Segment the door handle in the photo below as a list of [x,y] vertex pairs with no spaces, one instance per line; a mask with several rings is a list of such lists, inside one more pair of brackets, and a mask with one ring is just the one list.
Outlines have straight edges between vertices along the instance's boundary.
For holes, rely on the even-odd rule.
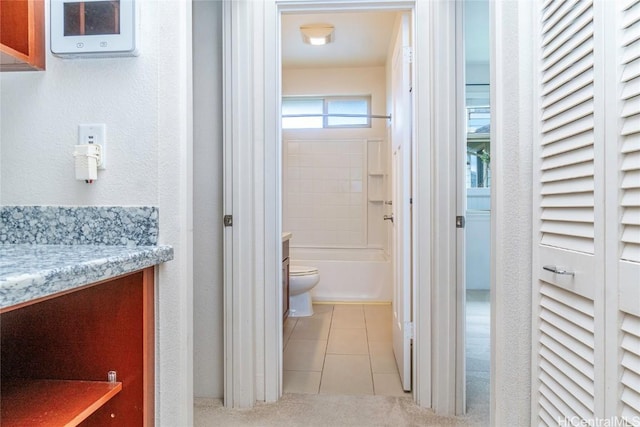
[[552,265],[547,265],[543,266],[543,270],[549,271],[556,274],[566,275],[575,276],[575,272],[569,271],[559,267]]
[[391,215],[384,215],[383,218],[385,220],[389,220],[393,223],[394,222],[394,218],[393,214]]

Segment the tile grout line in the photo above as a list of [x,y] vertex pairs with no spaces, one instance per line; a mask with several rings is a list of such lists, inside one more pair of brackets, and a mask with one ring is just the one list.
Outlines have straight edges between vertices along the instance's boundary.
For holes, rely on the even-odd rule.
[[368,323],[367,321],[366,310],[364,310],[364,305],[363,308],[363,314],[365,326],[365,333],[367,340],[367,348],[369,363],[369,368],[372,386],[372,391],[374,396],[377,395],[376,390],[375,380],[373,374],[372,362],[371,357],[372,359],[371,349],[369,339]]
[[332,305],[331,312],[331,319],[329,325],[329,331],[327,337],[327,343],[325,347],[323,361],[323,363],[320,376],[320,380],[318,386],[318,391],[317,393],[319,396],[324,376],[324,371],[326,363],[327,352],[329,343],[329,338],[331,335],[332,326],[333,322],[333,317],[335,310],[335,305]]

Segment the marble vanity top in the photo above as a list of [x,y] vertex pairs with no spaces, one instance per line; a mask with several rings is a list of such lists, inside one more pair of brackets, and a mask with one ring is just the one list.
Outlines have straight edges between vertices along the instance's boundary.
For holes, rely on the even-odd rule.
[[40,206],[2,206],[0,212],[0,310],[126,274],[174,259],[172,246],[157,244],[158,228],[158,210],[154,207],[66,207]]

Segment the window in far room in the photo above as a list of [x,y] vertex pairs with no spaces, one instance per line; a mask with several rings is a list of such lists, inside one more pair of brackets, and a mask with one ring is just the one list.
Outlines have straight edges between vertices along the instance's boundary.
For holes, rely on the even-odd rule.
[[310,129],[333,128],[364,128],[371,127],[370,110],[371,96],[341,96],[339,97],[284,97],[282,101],[282,129]]

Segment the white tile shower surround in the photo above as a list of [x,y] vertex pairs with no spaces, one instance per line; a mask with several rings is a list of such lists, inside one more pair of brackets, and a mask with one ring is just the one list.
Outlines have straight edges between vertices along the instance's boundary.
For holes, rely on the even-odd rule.
[[287,230],[292,232],[298,245],[336,245],[340,246],[351,245],[361,246],[366,244],[366,206],[367,139],[358,140],[328,140],[286,141],[285,171],[284,175],[285,197],[285,221]]

